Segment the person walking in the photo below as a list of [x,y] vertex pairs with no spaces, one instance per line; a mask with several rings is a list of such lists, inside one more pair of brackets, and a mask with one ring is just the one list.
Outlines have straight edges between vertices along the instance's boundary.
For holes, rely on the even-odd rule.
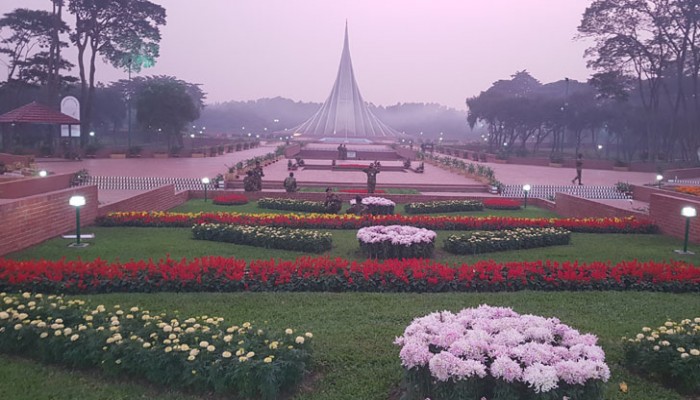
[[582,177],[583,159],[582,160],[583,155],[580,153],[578,153],[575,166],[576,166],[576,177],[572,180],[572,184],[574,184],[578,179],[578,185],[582,185],[582,180],[581,182]]

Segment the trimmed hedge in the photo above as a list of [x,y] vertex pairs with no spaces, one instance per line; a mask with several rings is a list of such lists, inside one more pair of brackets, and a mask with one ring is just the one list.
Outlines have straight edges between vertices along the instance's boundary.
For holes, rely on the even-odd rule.
[[263,198],[258,200],[258,207],[265,209],[270,209],[292,211],[322,213],[326,212],[323,202],[299,200],[282,198]]
[[319,253],[332,249],[332,237],[331,233],[311,230],[280,228],[261,226],[252,226],[206,223],[193,226],[192,230],[194,239],[215,241],[269,248]]
[[460,212],[479,211],[483,210],[484,205],[481,201],[469,200],[454,200],[452,201],[444,201],[420,202],[407,203],[405,206],[405,212],[408,214],[425,214],[447,212]]
[[474,254],[552,246],[570,244],[570,232],[566,230],[557,228],[517,228],[517,229],[497,231],[477,231],[459,235],[451,235],[444,241],[443,246],[446,251],[455,254]]

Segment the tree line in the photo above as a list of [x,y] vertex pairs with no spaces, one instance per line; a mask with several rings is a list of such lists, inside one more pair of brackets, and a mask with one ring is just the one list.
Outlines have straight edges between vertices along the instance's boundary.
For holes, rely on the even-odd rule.
[[504,153],[536,151],[545,146],[554,157],[570,147],[578,152],[584,144],[597,149],[604,143],[615,147],[615,156],[621,159],[671,159],[694,160],[700,145],[700,5],[697,0],[595,0],[585,11],[578,29],[579,37],[591,39],[593,44],[585,53],[588,65],[594,72],[588,82],[583,83],[565,79],[543,85],[524,70],[516,73],[510,79],[497,81],[488,90],[468,99],[468,122],[471,126],[482,125],[489,131],[485,138],[491,150]]

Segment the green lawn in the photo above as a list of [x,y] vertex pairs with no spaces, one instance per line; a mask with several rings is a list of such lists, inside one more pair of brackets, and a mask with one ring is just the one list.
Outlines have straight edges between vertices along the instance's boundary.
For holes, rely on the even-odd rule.
[[[678,320],[700,316],[700,297],[696,294],[677,294],[641,292],[523,292],[513,293],[456,293],[434,294],[329,293],[195,293],[121,294],[82,296],[93,303],[135,305],[157,312],[178,310],[183,315],[217,315],[232,323],[267,321],[280,329],[291,327],[314,333],[314,369],[317,379],[293,399],[386,399],[400,381],[401,371],[398,349],[391,343],[414,318],[438,310],[456,310],[486,304],[513,307],[517,312],[556,317],[575,328],[598,335],[613,373],[605,399],[682,399],[677,394],[631,374],[620,366],[622,336],[635,334],[644,326],[657,326],[669,318]],[[68,249],[66,240],[54,239],[24,251],[12,254],[10,258],[83,258],[126,259],[161,258],[168,254],[175,258],[214,255],[234,256],[240,258],[294,258],[304,253],[265,249],[222,243],[192,240],[188,228],[113,228],[91,227],[84,232],[95,232],[96,238],[90,247],[83,249]],[[128,399],[137,398],[168,399],[209,398],[169,392],[133,381],[114,380],[93,372],[73,371],[7,356],[0,358],[0,399]],[[472,262],[482,258],[509,261],[548,259],[581,261],[640,259],[666,260],[677,257],[672,250],[682,246],[682,241],[659,235],[572,234],[572,245],[520,251],[492,253],[479,257],[461,257],[449,255],[438,249],[435,256],[437,260],[445,262]],[[354,230],[332,231],[334,247],[329,255],[355,259],[364,259],[359,252]],[[253,212],[270,212],[257,209],[254,204],[238,207],[213,206],[200,200],[179,207],[179,211],[211,210]],[[525,211],[502,211],[499,215],[553,216],[542,209],[529,208]],[[629,394],[622,394],[617,388],[621,381],[628,382]],[[444,237],[454,232],[438,231],[438,248]],[[682,258],[698,265],[700,260],[696,255]]]

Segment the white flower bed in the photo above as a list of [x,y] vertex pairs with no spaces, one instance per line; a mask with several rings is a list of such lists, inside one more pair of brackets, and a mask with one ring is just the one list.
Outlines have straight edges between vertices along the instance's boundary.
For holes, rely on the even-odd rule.
[[[385,198],[379,197],[370,196],[362,199],[362,204],[367,206],[369,213],[373,215],[389,215],[394,213],[395,202]],[[353,199],[349,201],[352,206],[357,202]]]
[[482,305],[477,308],[465,309],[456,314],[447,311],[434,313],[414,320],[406,329],[403,336],[397,338],[395,344],[401,346],[400,357],[406,373],[406,379],[409,395],[439,399],[442,393],[459,388],[466,396],[453,398],[485,397],[489,399],[526,397],[526,394],[552,392],[550,398],[566,398],[597,399],[602,398],[602,383],[608,380],[610,375],[603,350],[596,345],[597,337],[591,334],[583,334],[553,318],[547,318],[531,315],[520,315],[510,309]]
[[390,226],[373,226],[359,229],[357,235],[358,240],[363,251],[371,258],[423,258],[430,257],[434,249],[434,245],[436,232],[422,228],[417,228],[412,226],[392,225]]

